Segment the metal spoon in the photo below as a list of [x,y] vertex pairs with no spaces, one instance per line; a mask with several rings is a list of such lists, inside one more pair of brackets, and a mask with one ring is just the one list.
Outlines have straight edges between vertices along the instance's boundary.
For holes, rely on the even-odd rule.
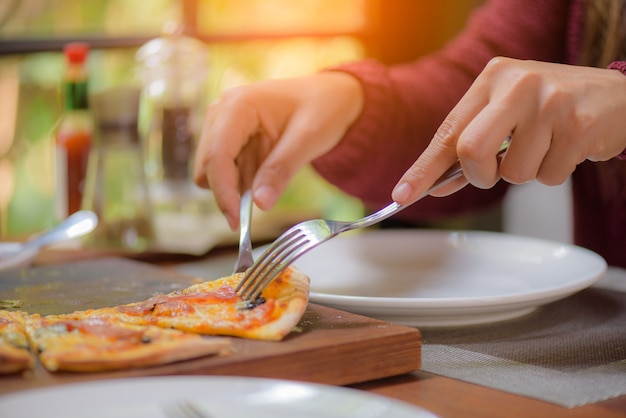
[[42,247],[54,243],[79,237],[84,235],[94,230],[98,222],[97,215],[93,212],[86,210],[82,210],[74,213],[56,226],[13,247],[11,252],[3,252],[0,256],[0,258],[13,256],[18,253],[30,251],[35,251]]

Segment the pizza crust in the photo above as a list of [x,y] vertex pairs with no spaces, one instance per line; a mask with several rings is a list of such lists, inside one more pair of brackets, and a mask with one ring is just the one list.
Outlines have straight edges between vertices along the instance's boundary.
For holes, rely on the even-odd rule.
[[15,348],[10,346],[0,345],[0,374],[7,374],[20,372],[32,368],[33,362],[34,362],[33,357],[27,350]]
[[163,329],[149,325],[136,325],[124,323],[113,318],[79,318],[76,314],[41,317],[37,315],[29,316],[26,320],[26,328],[32,346],[37,348],[39,359],[46,369],[53,371],[91,372],[139,368],[159,365],[211,355],[226,353],[230,347],[230,340],[226,338],[208,338],[175,330]]
[[[308,300],[310,281],[308,277],[298,269],[292,267],[288,269],[283,273],[283,277],[288,276],[289,287],[281,289],[276,298],[278,303],[286,303],[282,315],[270,322],[250,330],[245,336],[249,338],[264,340],[281,340],[293,330],[300,321],[305,312],[308,305]],[[271,284],[261,295],[265,297],[267,293],[272,291]]]
[[22,313],[14,313],[7,311],[0,311],[0,374],[17,373],[32,368],[34,361],[34,356],[29,350],[28,341],[26,336]]

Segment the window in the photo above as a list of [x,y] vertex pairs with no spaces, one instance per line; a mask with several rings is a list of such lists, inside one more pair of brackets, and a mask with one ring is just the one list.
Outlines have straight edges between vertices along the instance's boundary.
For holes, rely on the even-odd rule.
[[[88,41],[92,48],[89,60],[90,90],[95,91],[119,84],[137,83],[135,53],[142,44],[158,36],[166,23],[172,21],[183,22],[187,33],[208,45],[210,66],[205,94],[207,103],[225,88],[258,80],[307,74],[330,65],[369,56],[391,63],[418,56],[441,45],[459,29],[468,13],[480,2],[476,0],[444,0],[437,2],[418,0],[158,0],[135,1],[115,0],[4,0],[0,6],[0,170],[0,237],[25,236],[54,224],[54,151],[52,131],[62,112],[59,87],[64,69],[64,60],[60,51],[65,43],[76,40]],[[325,184],[310,172],[305,172],[281,203],[289,210],[309,210],[309,200],[297,194],[297,187],[311,186],[322,195],[318,210],[329,216],[349,217],[361,209],[357,203]]]

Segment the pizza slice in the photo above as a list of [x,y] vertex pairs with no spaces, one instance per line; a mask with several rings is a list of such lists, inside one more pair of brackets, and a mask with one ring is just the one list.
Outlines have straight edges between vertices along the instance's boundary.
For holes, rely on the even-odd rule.
[[29,346],[25,331],[25,326],[22,314],[4,310],[0,310],[0,374],[17,373],[31,368],[34,362],[34,357],[29,350]]
[[156,325],[163,328],[173,328],[198,334],[232,336],[245,338],[276,341],[281,340],[295,328],[306,310],[308,304],[309,286],[309,278],[297,269],[288,268],[265,288],[258,300],[251,304],[244,302],[234,291],[243,277],[243,273],[238,273],[212,281],[203,282],[169,294],[158,295],[141,302],[83,312],[88,316],[113,316],[130,323]]
[[74,313],[67,315],[52,315],[43,317],[37,314],[25,316],[26,330],[31,346],[37,351],[40,362],[50,371],[63,371],[87,372],[136,368],[159,365],[211,355],[225,353],[230,346],[230,340],[226,338],[208,338],[198,335],[170,329],[163,329],[158,326],[129,324],[114,317],[103,317],[93,316],[86,318]]

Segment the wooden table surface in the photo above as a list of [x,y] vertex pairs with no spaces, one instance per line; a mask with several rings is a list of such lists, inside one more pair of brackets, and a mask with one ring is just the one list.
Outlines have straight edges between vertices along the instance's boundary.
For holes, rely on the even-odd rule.
[[[423,408],[440,417],[462,417],[466,418],[479,417],[532,417],[536,418],[577,417],[626,417],[626,395],[580,407],[568,408],[542,401],[454,379],[419,371],[397,376],[351,385],[350,387],[400,400]],[[55,262],[61,259],[67,260],[84,258],[84,254],[49,251],[41,254],[37,261],[41,263]],[[170,259],[165,263],[152,259],[156,264],[170,266],[178,261]],[[182,258],[183,262],[189,258]]]
[[598,403],[570,409],[553,404],[489,388],[423,372],[415,372],[410,374],[383,379],[351,386],[355,388],[401,400],[423,408],[442,418],[453,417],[475,418],[496,417],[525,417],[542,418],[575,417],[585,418],[596,417],[608,418],[615,417],[626,417],[626,395]]

